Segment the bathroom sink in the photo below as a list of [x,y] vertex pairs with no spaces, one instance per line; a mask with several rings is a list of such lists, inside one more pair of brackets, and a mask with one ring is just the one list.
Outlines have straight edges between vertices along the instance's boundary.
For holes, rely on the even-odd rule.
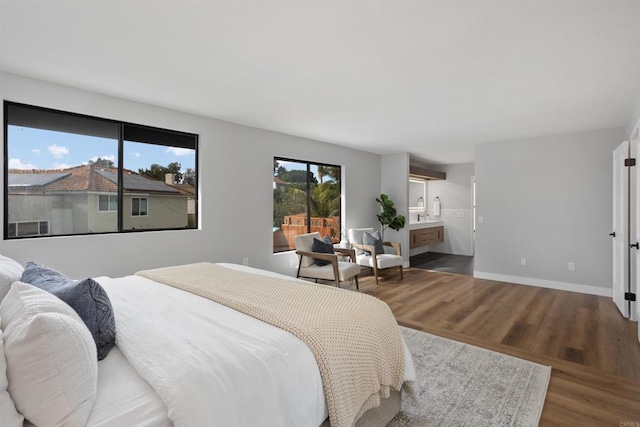
[[414,221],[410,223],[410,229],[416,229],[433,227],[442,226],[445,224],[442,220],[428,219],[430,220],[422,221]]

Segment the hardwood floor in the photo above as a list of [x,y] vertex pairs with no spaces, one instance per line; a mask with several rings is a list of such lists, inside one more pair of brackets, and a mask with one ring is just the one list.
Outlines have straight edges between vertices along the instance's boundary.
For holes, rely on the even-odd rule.
[[640,426],[640,344],[637,338],[637,323],[626,320],[618,312],[610,298],[478,279],[467,276],[412,269],[406,269],[402,282],[397,271],[387,271],[379,286],[364,270],[360,277],[360,291],[376,296],[389,304],[399,324],[546,365],[552,366],[552,374],[540,425],[561,426],[624,426]]

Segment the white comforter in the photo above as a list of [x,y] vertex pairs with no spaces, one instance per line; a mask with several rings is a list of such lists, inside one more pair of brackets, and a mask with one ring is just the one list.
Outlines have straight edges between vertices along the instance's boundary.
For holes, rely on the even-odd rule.
[[[259,425],[282,426],[318,426],[328,417],[320,374],[314,356],[308,347],[292,334],[204,298],[137,276],[128,276],[120,279],[101,278],[97,279],[108,293],[114,308],[118,331],[117,345],[135,369],[153,388],[167,408],[169,417],[175,426],[254,426]],[[405,380],[415,380],[415,373],[411,359],[407,356],[405,366]]]

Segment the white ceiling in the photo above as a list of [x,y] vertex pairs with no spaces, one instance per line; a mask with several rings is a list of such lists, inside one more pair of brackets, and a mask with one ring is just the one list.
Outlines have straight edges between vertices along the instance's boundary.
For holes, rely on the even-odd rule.
[[0,70],[19,74],[192,113],[385,154],[404,151],[431,163],[457,163],[473,161],[473,144],[626,125],[640,90],[640,1],[587,0],[355,1],[108,1],[0,0]]

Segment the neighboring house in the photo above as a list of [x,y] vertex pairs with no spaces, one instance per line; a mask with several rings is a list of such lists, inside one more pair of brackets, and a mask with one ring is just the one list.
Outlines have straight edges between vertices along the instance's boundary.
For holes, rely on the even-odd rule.
[[284,190],[290,183],[283,180],[278,177],[274,177],[273,180],[273,189],[276,190],[284,191]]
[[[176,184],[170,183],[173,181],[168,181],[165,178],[165,183],[176,189],[180,191],[183,196],[187,197],[187,205],[188,225],[191,229],[197,227],[196,220],[196,192],[195,188],[191,185],[186,183]],[[173,174],[169,174],[173,179]]]
[[[117,169],[90,165],[82,165],[66,169],[48,170],[10,170],[8,175],[9,201],[9,237],[18,237],[44,235],[58,235],[109,232],[117,231],[117,213],[118,209],[117,190]],[[147,178],[131,171],[124,170],[123,230],[140,229],[179,228],[188,226],[188,201],[194,193]]]

